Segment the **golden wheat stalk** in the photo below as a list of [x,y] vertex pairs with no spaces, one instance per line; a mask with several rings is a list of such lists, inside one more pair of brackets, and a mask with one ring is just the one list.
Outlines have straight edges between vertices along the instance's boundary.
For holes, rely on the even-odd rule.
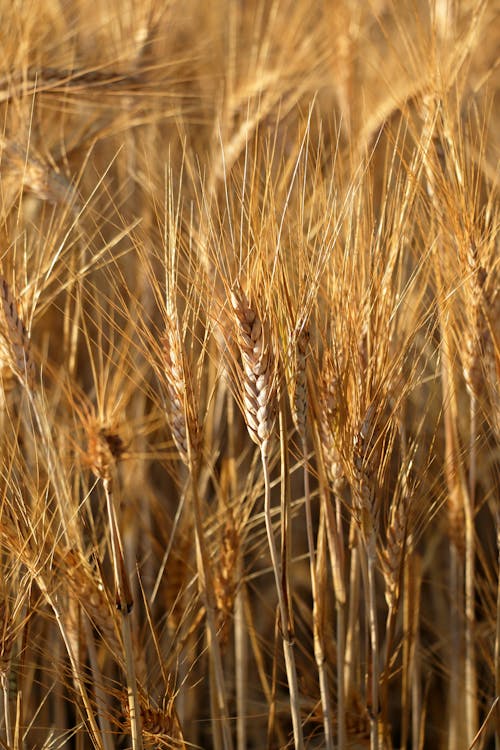
[[300,709],[300,702],[296,666],[293,647],[292,620],[275,542],[271,513],[271,490],[269,468],[269,444],[272,434],[275,418],[276,400],[276,367],[270,332],[262,322],[257,309],[238,284],[231,292],[231,301],[236,339],[241,359],[242,372],[238,382],[240,401],[250,437],[259,446],[264,480],[264,513],[268,543],[277,593],[286,669],[288,679],[295,746],[296,750],[303,750],[304,742]]
[[120,623],[124,650],[132,745],[134,750],[142,750],[143,746],[139,707],[139,698],[130,617],[133,606],[133,601],[125,558],[122,539],[113,499],[113,473],[123,454],[123,443],[119,435],[112,431],[105,425],[101,425],[91,420],[88,425],[88,460],[93,473],[102,483],[105,496],[112,556],[112,566],[115,588],[116,606],[120,613]]
[[290,333],[289,357],[292,363],[291,376],[287,381],[289,385],[289,397],[292,417],[301,441],[304,484],[306,523],[306,532],[308,547],[312,598],[313,602],[313,627],[314,651],[319,678],[325,737],[325,747],[329,750],[333,750],[333,729],[331,705],[324,642],[324,635],[321,615],[324,604],[321,600],[321,594],[318,577],[316,547],[314,536],[310,482],[308,462],[307,430],[308,397],[306,368],[309,340],[309,333],[305,320],[299,320],[294,331]]
[[214,698],[221,726],[216,726],[216,716],[212,716],[213,724],[214,747],[219,747],[219,727],[222,731],[222,739],[224,750],[232,750],[233,744],[229,723],[226,691],[219,640],[216,623],[216,599],[210,559],[205,540],[205,534],[198,490],[200,454],[201,446],[200,429],[197,415],[198,411],[192,386],[190,373],[185,361],[185,355],[175,314],[171,308],[167,308],[164,312],[166,331],[162,341],[163,365],[163,379],[167,390],[168,400],[167,406],[169,423],[180,457],[190,472],[192,499],[196,544],[196,553],[199,587],[206,612],[208,641],[213,664],[216,694]]

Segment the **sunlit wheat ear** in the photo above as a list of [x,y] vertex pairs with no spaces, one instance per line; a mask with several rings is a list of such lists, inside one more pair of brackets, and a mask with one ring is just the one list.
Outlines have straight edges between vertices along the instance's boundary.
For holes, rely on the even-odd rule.
[[95,422],[91,422],[87,427],[87,459],[90,467],[95,476],[100,479],[109,479],[111,475],[112,467],[120,461],[125,451],[125,446],[119,434],[114,430],[106,426],[102,426]]
[[164,381],[166,385],[168,418],[170,428],[175,445],[184,464],[188,466],[190,462],[190,448],[192,460],[198,456],[201,440],[199,420],[196,412],[194,395],[190,375],[185,364],[178,327],[172,314],[165,314],[165,332],[161,340],[164,371]]
[[7,353],[9,366],[17,377],[30,388],[34,387],[35,372],[34,363],[30,354],[30,341],[28,333],[19,315],[17,307],[8,284],[4,278],[0,276],[0,296],[2,312],[2,332],[3,343]]
[[262,322],[256,308],[248,299],[240,286],[231,291],[231,301],[236,327],[236,339],[241,357],[243,371],[240,385],[242,389],[242,408],[250,437],[259,446],[270,438],[274,427],[276,390],[275,385],[274,360],[270,336]]
[[363,536],[368,540],[378,530],[378,514],[375,505],[375,468],[371,451],[373,443],[375,424],[375,408],[372,404],[367,410],[354,437],[353,443],[352,478],[351,482],[354,507]]
[[340,494],[346,485],[345,475],[338,443],[340,426],[341,412],[339,401],[342,397],[339,378],[330,355],[326,354],[323,356],[320,386],[320,429],[324,459],[329,480],[335,493]]
[[289,356],[291,363],[291,373],[289,381],[289,392],[291,413],[293,421],[299,435],[303,439],[306,433],[307,409],[308,405],[307,392],[307,384],[306,361],[309,342],[309,331],[304,321],[299,321],[295,331],[290,335],[291,349]]
[[486,294],[487,272],[485,267],[481,265],[477,247],[472,238],[467,249],[466,258],[467,270],[470,276],[468,282],[468,305],[469,325],[466,335],[463,367],[464,377],[469,394],[478,398],[481,394],[482,381],[483,355],[488,351],[489,331],[486,312],[487,302]]
[[239,552],[240,538],[238,525],[231,509],[228,508],[226,521],[220,533],[219,556],[215,573],[214,588],[218,617],[218,625],[220,629],[220,636],[222,645],[226,645],[228,638],[228,630],[227,625],[232,615],[238,583],[236,579],[236,568]]
[[399,599],[401,567],[407,541],[408,519],[411,497],[405,492],[399,500],[392,504],[385,548],[382,553],[381,564],[385,585],[385,598],[389,610],[394,610]]

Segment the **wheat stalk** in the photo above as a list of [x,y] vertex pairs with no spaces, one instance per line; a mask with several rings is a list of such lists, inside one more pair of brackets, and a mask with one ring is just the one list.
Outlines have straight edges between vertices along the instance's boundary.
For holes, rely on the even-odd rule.
[[[316,553],[316,545],[314,537],[311,496],[308,465],[307,428],[308,399],[306,362],[309,342],[309,332],[305,321],[300,320],[290,335],[290,355],[292,362],[292,372],[289,381],[289,394],[292,417],[301,441],[304,483],[306,522],[306,531],[309,555],[311,587],[313,602],[313,624],[314,652],[319,676],[325,738],[325,745],[328,750],[333,750],[333,728],[331,716],[331,706],[327,672],[321,612],[322,605],[318,575]],[[342,694],[339,708],[342,710]],[[340,730],[340,741],[342,741],[342,730]]]
[[257,309],[249,300],[239,284],[231,292],[231,304],[234,316],[236,339],[241,357],[242,371],[240,382],[240,400],[250,438],[259,446],[264,480],[264,513],[268,543],[277,593],[286,669],[288,678],[295,746],[297,750],[303,750],[304,743],[300,710],[300,703],[291,627],[291,617],[283,584],[281,567],[277,553],[271,515],[271,500],[269,466],[269,442],[273,431],[276,393],[276,373],[273,350],[271,344],[270,333],[262,323]]
[[[217,710],[220,716],[224,750],[231,750],[233,743],[229,725],[226,692],[220,647],[216,624],[216,600],[210,560],[207,548],[198,492],[200,449],[200,432],[194,395],[175,316],[173,309],[168,305],[164,313],[166,325],[166,332],[163,338],[163,377],[168,393],[168,409],[170,427],[181,458],[190,471],[199,586],[206,610],[207,626],[215,680]],[[219,728],[214,724],[213,734],[215,746],[218,746]]]

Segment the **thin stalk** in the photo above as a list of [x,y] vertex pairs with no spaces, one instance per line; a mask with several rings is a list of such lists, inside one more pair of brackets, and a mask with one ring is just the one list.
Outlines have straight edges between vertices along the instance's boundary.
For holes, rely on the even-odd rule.
[[310,488],[309,473],[307,463],[307,444],[305,435],[302,435],[301,445],[302,449],[304,488],[306,519],[306,528],[309,556],[311,584],[313,603],[313,629],[314,651],[318,671],[325,737],[325,747],[329,750],[333,750],[333,735],[332,716],[322,630],[321,621],[321,610],[319,600],[319,591],[316,564],[316,553],[313,526]]
[[[247,635],[245,629],[245,608],[243,578],[243,551],[242,546],[244,537],[242,535],[238,549],[236,567],[236,579],[239,583],[236,593],[234,608],[234,647],[235,669],[236,715],[236,738],[237,750],[247,750],[247,723],[246,719],[247,711],[246,705],[248,676],[247,671],[247,655],[248,650]],[[231,499],[235,498],[238,490],[237,483],[235,459],[236,455],[235,440],[235,428],[234,399],[229,387],[227,393],[228,452],[230,475]]]
[[422,700],[419,626],[422,571],[422,561],[420,555],[414,553],[409,562],[410,577],[408,583],[411,591],[410,595],[412,600],[409,638],[410,644],[411,703],[412,707],[412,747],[418,748],[422,746],[425,725],[422,719],[424,712],[422,705]]
[[460,699],[460,686],[462,673],[460,666],[460,650],[461,642],[459,625],[460,617],[460,568],[459,555],[454,543],[450,541],[450,597],[451,601],[450,614],[450,687],[449,712],[449,725],[448,748],[452,750],[461,746],[459,739],[463,723],[459,718],[463,709]]
[[9,671],[1,673],[1,683],[3,695],[3,717],[5,725],[5,731],[6,743],[8,747],[12,747],[12,730],[10,712],[9,685]]
[[355,523],[354,517],[351,522],[350,539],[351,552],[350,561],[349,584],[349,605],[347,621],[345,658],[345,668],[344,681],[346,694],[348,695],[356,689],[356,670],[358,665],[357,656],[359,652],[359,610],[360,588],[360,558],[359,551],[351,538]]
[[397,607],[390,607],[387,614],[385,629],[386,638],[385,653],[385,665],[382,680],[380,699],[381,720],[381,724],[384,729],[384,734],[387,735],[389,727],[388,719],[389,689],[389,681],[391,662],[391,658],[396,620]]
[[75,684],[78,688],[86,711],[86,716],[91,730],[94,743],[99,748],[103,747],[101,743],[101,734],[97,725],[94,714],[94,710],[91,704],[84,681],[82,677],[77,657],[74,652],[72,645],[63,622],[59,608],[49,592],[43,582],[38,578],[36,582],[41,583],[42,590],[47,600],[53,611],[70,660]]
[[465,507],[465,605],[465,709],[467,732],[467,744],[470,746],[477,732],[478,727],[477,696],[477,681],[475,647],[475,536],[474,519],[477,455],[477,400],[475,395],[471,393],[470,400],[469,493],[464,493]]
[[110,478],[104,478],[103,483],[109,520],[114,574],[116,589],[117,605],[121,615],[121,629],[124,648],[125,668],[127,679],[127,693],[132,745],[133,750],[143,750],[138,692],[133,649],[130,616],[133,604],[123,553],[123,549],[112,498],[112,484]]
[[97,654],[91,627],[89,620],[84,616],[84,625],[87,647],[92,675],[92,680],[94,689],[99,723],[104,750],[113,750],[113,745],[111,739],[112,735],[110,723],[108,718],[110,714],[108,703],[107,695],[102,685],[101,672],[99,667]]
[[368,598],[368,609],[371,655],[371,692],[370,731],[370,744],[371,750],[379,750],[378,716],[379,710],[379,691],[378,654],[379,650],[376,602],[376,583],[375,579],[376,559],[376,538],[373,533],[366,542],[367,564]]
[[495,750],[500,750],[500,703],[499,699],[500,693],[500,510],[497,506],[496,517],[497,547],[498,554],[497,587],[496,629],[495,646],[495,691],[497,703],[495,710]]
[[338,750],[345,750],[346,744],[346,705],[345,701],[346,679],[346,605],[344,541],[342,527],[341,500],[336,492],[333,496],[335,503],[335,511],[332,502],[324,468],[321,459],[321,448],[317,429],[314,429],[314,436],[317,454],[320,459],[321,470],[320,474],[321,512],[324,516],[326,529],[336,606],[336,656],[337,702],[336,708],[337,722],[337,744]]
[[246,750],[247,746],[246,706],[247,694],[247,683],[248,679],[247,668],[247,638],[245,630],[244,597],[243,585],[241,584],[243,573],[242,556],[239,551],[238,555],[236,576],[240,583],[235,599],[234,622],[234,643],[237,717],[236,719],[237,741],[237,750]]
[[336,711],[337,717],[337,742],[338,750],[343,750],[346,746],[346,713],[345,696],[346,674],[346,596],[344,580],[344,565],[342,545],[339,529],[337,523],[337,516],[332,507],[329,496],[326,496],[323,506],[323,511],[325,516],[327,536],[334,587],[336,606],[336,647],[337,701]]
[[338,750],[345,750],[347,737],[346,726],[345,680],[345,663],[346,641],[346,609],[345,602],[341,602],[337,597],[336,602],[337,628],[336,626],[337,644],[337,737]]
[[304,744],[300,712],[300,703],[296,667],[290,628],[290,619],[282,586],[281,570],[275,543],[271,514],[271,491],[268,460],[268,440],[263,440],[260,446],[264,480],[264,512],[267,535],[272,567],[274,574],[277,593],[284,655],[290,695],[290,701],[294,738],[294,745],[297,750],[304,750]]
[[[219,642],[217,637],[215,596],[210,561],[206,548],[203,524],[198,493],[197,478],[197,471],[192,470],[192,486],[193,512],[195,528],[196,552],[200,593],[206,610],[207,632],[209,641],[208,647],[213,663],[213,675],[217,700],[218,715],[222,736],[222,743],[225,750],[232,750],[233,742],[228,713],[223,665]],[[214,739],[214,749],[218,750],[220,743],[216,743],[219,733],[216,714],[212,719]]]

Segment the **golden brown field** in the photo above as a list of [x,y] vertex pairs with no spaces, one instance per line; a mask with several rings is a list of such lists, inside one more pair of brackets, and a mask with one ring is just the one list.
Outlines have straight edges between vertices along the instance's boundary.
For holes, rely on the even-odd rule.
[[500,750],[500,283],[498,172],[500,137],[499,82],[500,6],[496,0],[244,0],[0,0],[0,421],[0,747],[11,750],[193,748],[228,750],[314,749]]

